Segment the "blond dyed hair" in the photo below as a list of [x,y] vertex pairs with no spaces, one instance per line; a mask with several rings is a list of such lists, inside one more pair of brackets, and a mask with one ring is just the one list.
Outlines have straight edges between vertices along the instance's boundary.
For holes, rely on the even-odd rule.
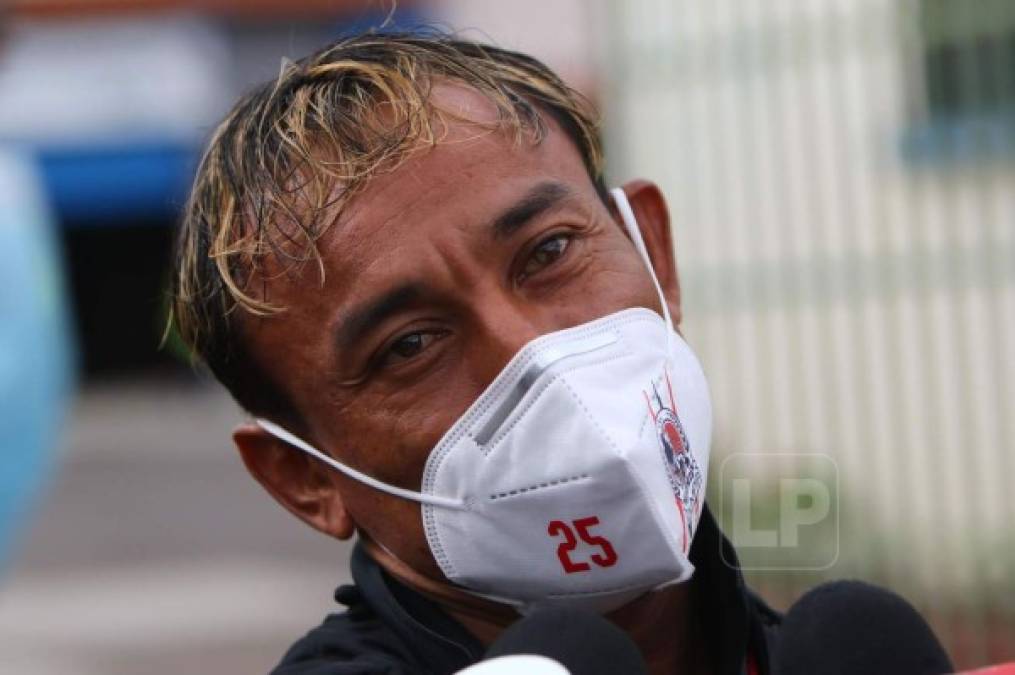
[[395,169],[413,153],[439,144],[453,114],[434,105],[430,93],[437,83],[462,84],[484,96],[497,111],[488,131],[505,132],[517,142],[539,143],[545,135],[547,113],[577,145],[596,190],[605,195],[597,117],[590,103],[537,60],[522,54],[441,35],[367,34],[342,40],[302,60],[283,64],[279,77],[241,99],[214,132],[203,157],[182,218],[174,259],[171,325],[198,359],[204,361],[246,409],[263,414],[292,412],[248,357],[238,336],[237,314],[268,315],[285,310],[266,301],[260,291],[267,279],[264,263],[271,257],[274,274],[287,273],[297,266],[316,264],[324,281],[316,242],[370,178]]

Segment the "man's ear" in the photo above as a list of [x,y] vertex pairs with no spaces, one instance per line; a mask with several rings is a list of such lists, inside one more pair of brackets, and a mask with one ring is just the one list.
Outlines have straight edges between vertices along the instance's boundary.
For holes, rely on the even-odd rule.
[[342,540],[350,538],[354,532],[354,525],[335,484],[325,472],[319,461],[273,436],[256,424],[250,423],[238,426],[233,433],[233,440],[249,473],[285,508],[315,529]]
[[668,304],[674,325],[679,325],[681,320],[681,299],[676,260],[668,208],[661,190],[655,183],[642,179],[635,179],[624,184],[622,188],[626,195],[636,219],[655,272]]

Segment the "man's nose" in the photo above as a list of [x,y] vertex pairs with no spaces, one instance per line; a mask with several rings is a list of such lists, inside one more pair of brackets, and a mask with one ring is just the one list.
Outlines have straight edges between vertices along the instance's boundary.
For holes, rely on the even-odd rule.
[[488,306],[477,314],[477,327],[475,344],[474,377],[486,387],[524,346],[533,340],[556,329],[549,321],[530,308],[528,310],[511,303],[500,305]]

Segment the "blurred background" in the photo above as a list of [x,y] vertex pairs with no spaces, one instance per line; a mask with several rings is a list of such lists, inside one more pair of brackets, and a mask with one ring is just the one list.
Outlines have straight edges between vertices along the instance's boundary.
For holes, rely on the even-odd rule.
[[[673,211],[685,308],[684,329],[710,376],[718,415],[712,475],[728,453],[823,453],[839,466],[839,557],[832,567],[816,572],[750,573],[750,581],[779,608],[824,578],[856,577],[891,586],[924,611],[962,668],[1015,658],[1015,456],[1015,1],[994,0],[401,0],[391,19],[396,28],[434,24],[535,54],[603,107],[610,178],[651,177],[662,185]],[[268,671],[289,644],[333,608],[330,591],[347,578],[348,545],[326,540],[290,518],[249,479],[229,446],[229,429],[242,416],[220,388],[189,367],[173,345],[160,350],[170,238],[205,136],[242,90],[277,73],[282,57],[297,58],[336,36],[380,24],[388,10],[356,0],[13,0],[0,10],[0,603],[0,671],[43,675]]]

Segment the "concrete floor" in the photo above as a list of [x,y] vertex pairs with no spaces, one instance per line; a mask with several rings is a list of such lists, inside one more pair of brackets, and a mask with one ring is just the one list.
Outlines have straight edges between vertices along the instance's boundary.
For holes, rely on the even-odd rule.
[[247,474],[231,447],[228,431],[242,416],[228,397],[211,384],[159,380],[90,386],[78,397],[68,429],[61,466],[11,567],[0,583],[0,672],[39,675],[98,675],[267,672],[295,639],[337,607],[330,596],[336,586],[348,580],[349,544],[331,540],[309,529],[276,505]]

